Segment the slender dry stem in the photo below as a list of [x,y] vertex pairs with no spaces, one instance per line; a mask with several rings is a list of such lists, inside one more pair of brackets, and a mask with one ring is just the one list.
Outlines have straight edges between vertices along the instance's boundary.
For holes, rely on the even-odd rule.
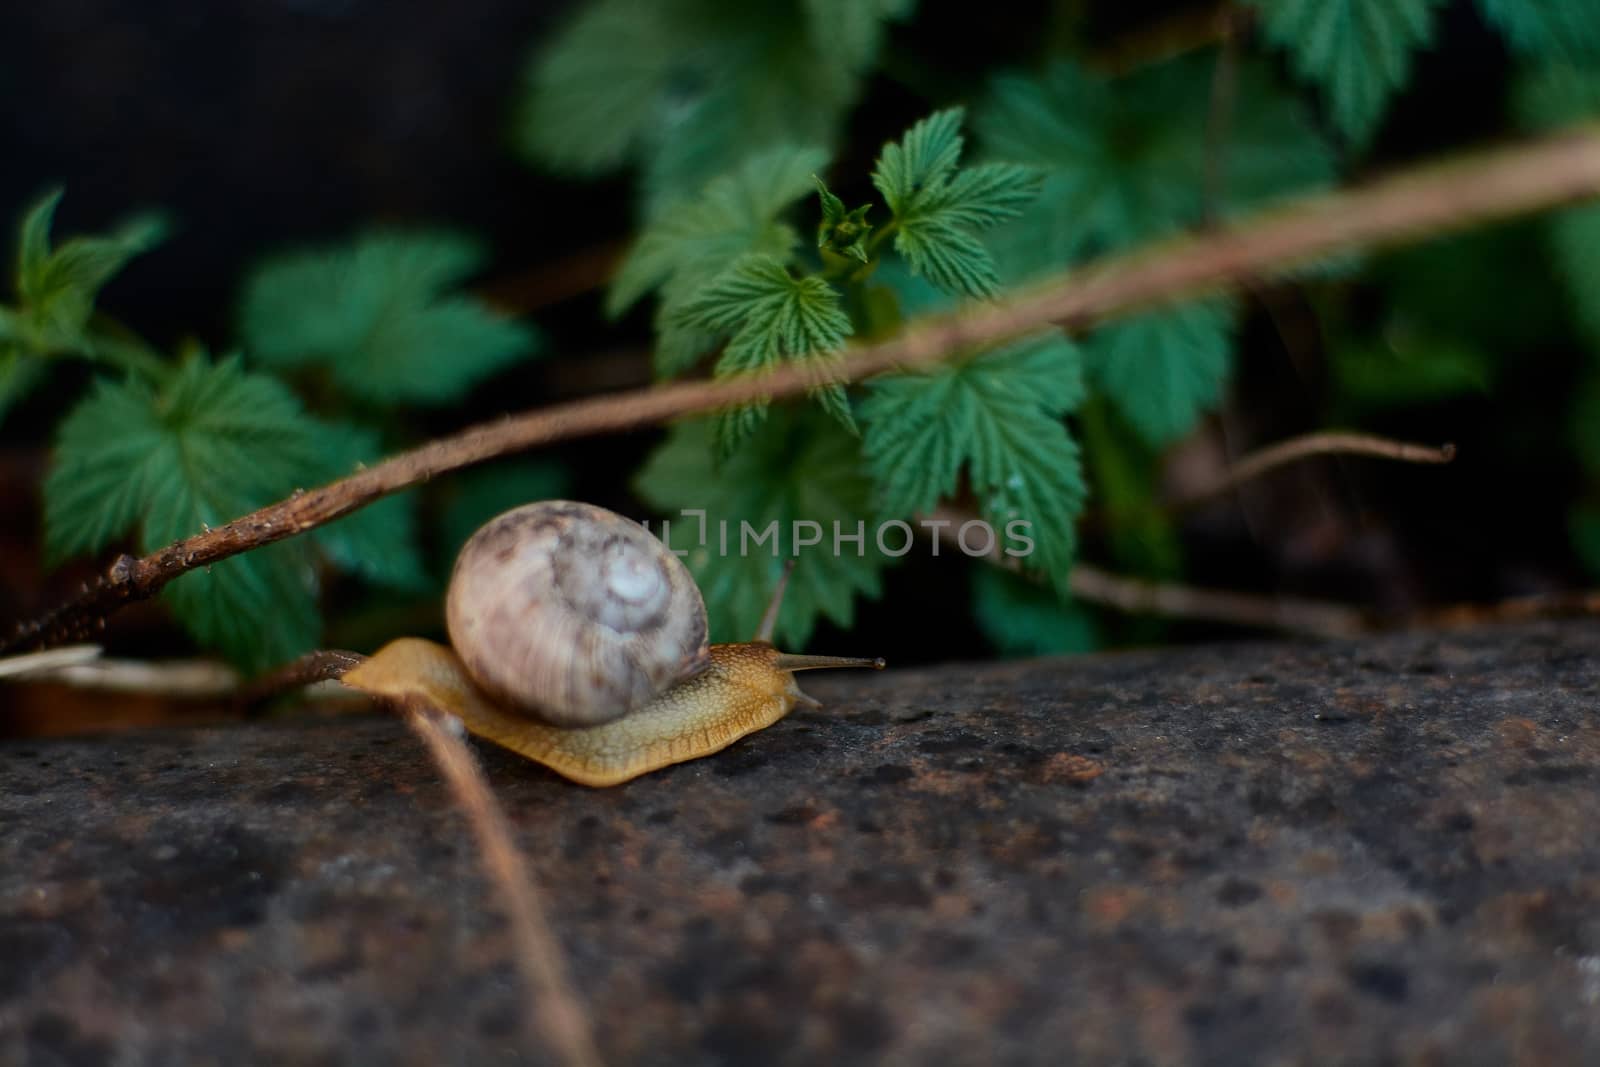
[[528,1019],[570,1067],[598,1067],[602,1063],[588,1019],[569,978],[564,957],[533,880],[515,841],[507,818],[469,746],[462,739],[460,722],[421,701],[405,701],[403,711],[408,726],[423,740],[470,824],[491,883],[501,898],[511,923],[517,962],[527,984],[530,999]]
[[1328,455],[1359,455],[1417,464],[1448,464],[1455,458],[1456,450],[1453,444],[1434,446],[1399,441],[1375,435],[1347,432],[1318,432],[1295,437],[1258,450],[1232,465],[1216,481],[1168,502],[1167,509],[1177,511],[1187,510],[1226,493],[1279,467],[1310,457]]
[[43,616],[16,625],[0,652],[75,640],[123,604],[150,596],[181,574],[325,524],[380,498],[445,472],[553,442],[646,426],[757,399],[795,396],[826,382],[849,382],[889,371],[927,366],[960,351],[1000,342],[1054,323],[1077,329],[1151,305],[1247,283],[1259,275],[1349,249],[1386,245],[1600,194],[1600,126],[1586,125],[1537,141],[1420,167],[1351,191],[1316,197],[1250,222],[1166,243],[1059,277],[1010,297],[914,324],[895,338],[849,351],[832,364],[788,363],[760,376],[671,384],[559,405],[475,427],[392,458],[342,480],[299,494],[140,558],[122,556],[79,596]]

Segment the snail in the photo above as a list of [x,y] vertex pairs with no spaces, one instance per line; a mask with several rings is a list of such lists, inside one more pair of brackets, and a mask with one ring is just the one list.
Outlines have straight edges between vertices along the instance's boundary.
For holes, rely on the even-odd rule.
[[616,784],[668,765],[708,755],[786,716],[798,704],[818,705],[798,688],[793,672],[818,668],[883,666],[883,660],[781,653],[770,642],[788,572],[780,580],[754,641],[709,646],[704,602],[684,562],[641,525],[597,506],[567,501],[541,501],[515,508],[490,520],[464,544],[452,573],[445,607],[451,648],[418,638],[398,638],[343,676],[346,684],[383,697],[425,700],[458,716],[470,732],[523,755],[578,783],[597,787]]

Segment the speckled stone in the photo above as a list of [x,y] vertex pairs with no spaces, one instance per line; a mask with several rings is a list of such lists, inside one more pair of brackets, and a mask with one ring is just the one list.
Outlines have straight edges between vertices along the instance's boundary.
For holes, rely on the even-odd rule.
[[[1600,624],[1564,623],[1320,645],[1258,644],[807,679],[827,709],[802,712],[716,756],[605,791],[582,790],[496,749],[482,754],[545,892],[605,1055],[615,1063],[1162,1064],[1600,1064]],[[521,1031],[519,987],[503,919],[489,906],[465,827],[421,749],[397,721],[367,716],[0,746],[0,1064],[547,1063],[548,1051]]]

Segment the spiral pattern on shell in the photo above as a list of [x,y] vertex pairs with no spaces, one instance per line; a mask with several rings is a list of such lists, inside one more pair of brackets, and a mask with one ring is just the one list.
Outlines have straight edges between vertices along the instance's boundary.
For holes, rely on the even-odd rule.
[[620,718],[708,663],[706,611],[700,594],[685,564],[641,525],[605,509],[571,501],[541,501],[513,509],[489,521],[468,540],[455,563],[445,609],[451,642],[473,680],[495,702],[560,726],[590,726]]

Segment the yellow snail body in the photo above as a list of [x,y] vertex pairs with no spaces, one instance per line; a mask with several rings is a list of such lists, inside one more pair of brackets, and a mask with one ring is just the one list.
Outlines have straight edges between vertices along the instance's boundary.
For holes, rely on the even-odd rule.
[[453,649],[413,637],[394,641],[343,677],[355,688],[397,699],[420,699],[457,715],[469,730],[587,786],[613,785],[667,765],[708,755],[783,718],[798,703],[816,704],[795,684],[794,671],[824,667],[882,667],[882,660],[788,655],[769,644],[782,582],[755,641],[707,646],[705,606],[685,565],[640,525],[601,508],[567,501],[542,501],[511,510],[485,524],[464,546],[452,574],[446,612]]

